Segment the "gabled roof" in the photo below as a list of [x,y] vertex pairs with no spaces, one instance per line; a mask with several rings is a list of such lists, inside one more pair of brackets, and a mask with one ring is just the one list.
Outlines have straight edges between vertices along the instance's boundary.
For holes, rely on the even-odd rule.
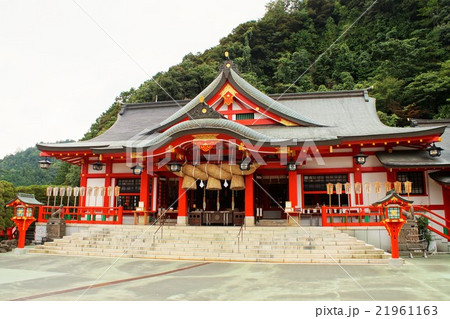
[[44,205],[44,204],[35,199],[35,195],[33,194],[22,193],[18,193],[15,198],[7,203],[6,202],[6,206],[11,206],[12,204],[18,200],[19,201],[27,205],[35,206],[36,205],[40,206]]
[[377,206],[387,202],[393,199],[396,199],[401,202],[408,204],[411,204],[415,201],[407,199],[398,194],[394,189],[392,189],[386,193],[385,197],[384,197],[378,201],[373,203],[372,205],[375,206]]
[[202,103],[203,99],[208,100],[214,96],[221,88],[224,84],[228,81],[242,94],[254,102],[267,110],[300,125],[307,126],[323,126],[318,122],[314,121],[298,113],[292,109],[287,107],[258,90],[245,80],[234,70],[232,61],[226,61],[222,70],[213,82],[209,85],[185,106],[169,117],[160,123],[160,129],[163,129],[179,121],[188,116],[188,112],[201,103]]
[[450,186],[450,171],[437,171],[429,174],[430,177],[441,185]]
[[[166,101],[124,105],[115,124],[104,133],[90,140],[63,144],[38,144],[37,146],[41,151],[90,150],[96,153],[106,153],[123,152],[129,141],[146,142],[149,146],[160,145],[161,141],[190,130],[199,130],[197,121],[203,117],[192,118],[194,113],[201,109],[203,103],[201,97],[206,101],[214,96],[227,82],[239,89],[239,93],[256,104],[269,109],[269,111],[298,125],[299,126],[285,126],[280,124],[268,125],[255,125],[247,127],[227,119],[223,119],[211,110],[207,121],[208,125],[204,130],[213,130],[211,118],[221,119],[219,128],[227,132],[234,129],[236,134],[242,134],[242,138],[250,135],[252,140],[260,140],[263,136],[273,141],[294,140],[299,144],[308,141],[313,141],[318,145],[336,145],[347,141],[376,140],[440,135],[445,131],[445,126],[400,128],[384,126],[377,116],[374,98],[370,98],[365,90],[358,90],[330,92],[295,93],[267,96],[246,82],[233,68],[232,61],[231,66],[222,68],[215,80],[192,100]],[[183,124],[183,121],[195,123]]]
[[429,167],[450,167],[450,120],[425,120],[413,119],[414,123],[418,125],[417,129],[435,129],[435,125],[447,125],[446,128],[441,126],[439,128],[445,128],[445,130],[441,136],[442,142],[436,142],[436,145],[443,149],[440,157],[430,157],[427,151],[423,150],[395,150],[391,153],[387,152],[377,152],[376,155],[380,162],[385,166],[389,168],[406,168]]
[[290,139],[278,139],[261,133],[241,124],[226,119],[216,118],[207,118],[203,119],[197,119],[189,121],[183,121],[171,127],[167,130],[161,133],[154,132],[146,136],[143,135],[139,142],[129,145],[136,148],[156,148],[168,143],[174,139],[184,135],[187,133],[191,134],[196,132],[203,133],[222,133],[241,139],[247,139],[253,142],[260,142],[264,144],[268,144],[278,142],[283,142]]

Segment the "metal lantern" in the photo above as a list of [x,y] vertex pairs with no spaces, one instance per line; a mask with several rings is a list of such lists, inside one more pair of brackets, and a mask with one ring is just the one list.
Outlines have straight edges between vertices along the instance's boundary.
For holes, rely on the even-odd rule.
[[287,162],[287,167],[288,171],[295,171],[297,170],[297,166],[296,162],[289,162],[288,164]]
[[401,215],[400,214],[401,209],[400,206],[386,206],[387,214],[388,219],[394,220],[396,219],[400,219]]
[[97,171],[101,171],[103,168],[104,164],[98,161],[92,164],[92,166],[93,170]]
[[46,156],[44,160],[41,160],[37,163],[39,163],[41,169],[46,169],[46,170],[50,168],[50,165],[53,163],[49,161],[47,157]]
[[367,160],[368,155],[365,154],[360,151],[359,153],[354,156],[354,157],[356,164],[363,165],[366,163],[366,158]]
[[134,175],[141,175],[143,171],[143,167],[139,165],[139,164],[138,162],[135,166],[131,167],[132,171]]
[[441,155],[441,151],[444,150],[440,147],[435,145],[435,143],[433,143],[428,147],[427,146],[426,150],[429,154],[429,156],[434,157],[439,157]]
[[180,172],[182,168],[182,164],[181,164],[176,161],[171,163],[170,162],[169,167],[171,172]]
[[248,157],[247,157],[239,164],[240,170],[245,171],[249,171],[250,169],[251,159]]

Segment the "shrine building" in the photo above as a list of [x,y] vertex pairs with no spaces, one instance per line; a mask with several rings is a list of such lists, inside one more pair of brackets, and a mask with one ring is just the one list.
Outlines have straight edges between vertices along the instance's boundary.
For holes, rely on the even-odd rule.
[[[37,144],[42,156],[58,159],[81,167],[80,193],[77,203],[67,212],[76,216],[78,210],[89,208],[92,216],[121,206],[120,219],[114,218],[115,223],[134,224],[136,211],[145,212],[154,220],[164,215],[168,222],[184,225],[263,225],[265,221],[288,221],[291,217],[304,225],[329,226],[352,224],[351,219],[337,221],[324,215],[350,212],[350,208],[370,212],[370,206],[393,188],[425,210],[433,213],[435,231],[447,236],[450,217],[450,142],[449,121],[438,122],[413,120],[411,127],[387,127],[377,117],[375,98],[370,97],[367,90],[335,91],[265,95],[242,78],[233,62],[229,60],[224,62],[217,77],[192,100],[166,101],[123,105],[115,124],[102,134],[90,140],[69,143]],[[88,216],[83,215],[71,220],[75,223],[88,222]],[[371,218],[357,221],[358,225],[371,225]],[[90,221],[107,222],[109,217],[104,216]]]

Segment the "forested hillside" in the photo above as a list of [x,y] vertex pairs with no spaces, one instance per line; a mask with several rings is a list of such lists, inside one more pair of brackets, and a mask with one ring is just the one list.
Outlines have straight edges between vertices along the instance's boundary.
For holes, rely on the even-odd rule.
[[[369,94],[377,98],[377,106],[383,121],[391,125],[405,125],[407,117],[434,118],[450,118],[450,52],[450,0],[379,0],[351,27],[358,18],[374,1],[370,0],[326,0],[284,1],[268,2],[266,15],[260,20],[246,22],[238,26],[216,46],[201,53],[187,54],[179,64],[157,74],[153,77],[170,95],[166,94],[155,82],[149,79],[136,89],[132,88],[119,94],[111,107],[100,116],[85,135],[83,139],[90,139],[105,131],[115,122],[121,103],[134,103],[173,99],[189,99],[194,97],[214,79],[227,51],[238,66],[243,77],[267,94],[273,93],[335,90],[375,87]],[[59,162],[55,163],[49,171],[41,171],[37,164],[39,153],[35,147],[0,160],[0,178],[16,185],[49,184],[77,184],[80,168]]]
[[[173,66],[166,72],[158,72],[153,78],[171,95],[164,93],[154,81],[148,80],[138,88],[122,92],[110,108],[98,118],[84,138],[92,138],[107,129],[115,120],[120,107],[118,102],[133,103],[161,100],[193,98],[216,76],[218,67],[224,58],[224,52],[228,51],[246,79],[266,93],[273,93],[355,89],[375,86],[371,95],[377,98],[377,104],[383,118],[395,124],[395,118],[386,118],[385,114],[390,115],[394,114],[402,119],[398,124],[405,124],[408,117],[434,118],[450,118],[450,56],[449,52],[450,38],[450,0],[380,0],[327,51],[334,42],[374,1],[370,0],[307,0],[301,1],[276,1],[268,3],[266,15],[258,21],[250,21],[237,26],[230,35],[220,40],[220,44],[202,53],[187,54],[180,64]],[[309,69],[310,65],[320,57],[318,61]]]
[[44,185],[77,185],[79,182],[79,167],[57,160],[51,165],[49,170],[41,170],[38,163],[41,159],[40,152],[36,147],[31,147],[23,151],[18,152],[12,155],[8,155],[1,159],[0,160],[0,180],[6,181],[11,183],[15,186]]

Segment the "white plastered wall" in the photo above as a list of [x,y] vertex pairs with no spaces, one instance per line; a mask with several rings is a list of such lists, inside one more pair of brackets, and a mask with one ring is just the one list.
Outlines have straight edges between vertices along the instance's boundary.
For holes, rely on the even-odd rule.
[[297,206],[299,207],[303,207],[302,194],[302,187],[301,189],[302,183],[302,176],[301,174],[297,174]]
[[[99,195],[98,196],[94,196],[94,192],[92,190],[91,196],[88,196],[87,191],[86,194],[86,206],[95,206],[102,207],[103,205],[103,196]],[[87,181],[87,187],[100,187],[105,186],[105,178],[88,178]]]
[[323,162],[313,156],[309,158],[308,158],[302,168],[308,169],[341,168],[349,168],[353,167],[353,161],[352,157],[348,156],[328,157],[322,157]]
[[[362,179],[363,205],[368,206],[385,196],[384,184],[387,180],[387,172],[372,172],[370,173],[362,173]],[[380,194],[377,194],[374,186],[375,182],[381,182],[381,190]],[[370,192],[366,193],[365,183],[370,183]]]
[[126,163],[113,163],[112,169],[112,173],[114,174],[127,173],[131,173],[131,171],[130,167],[128,167]]

